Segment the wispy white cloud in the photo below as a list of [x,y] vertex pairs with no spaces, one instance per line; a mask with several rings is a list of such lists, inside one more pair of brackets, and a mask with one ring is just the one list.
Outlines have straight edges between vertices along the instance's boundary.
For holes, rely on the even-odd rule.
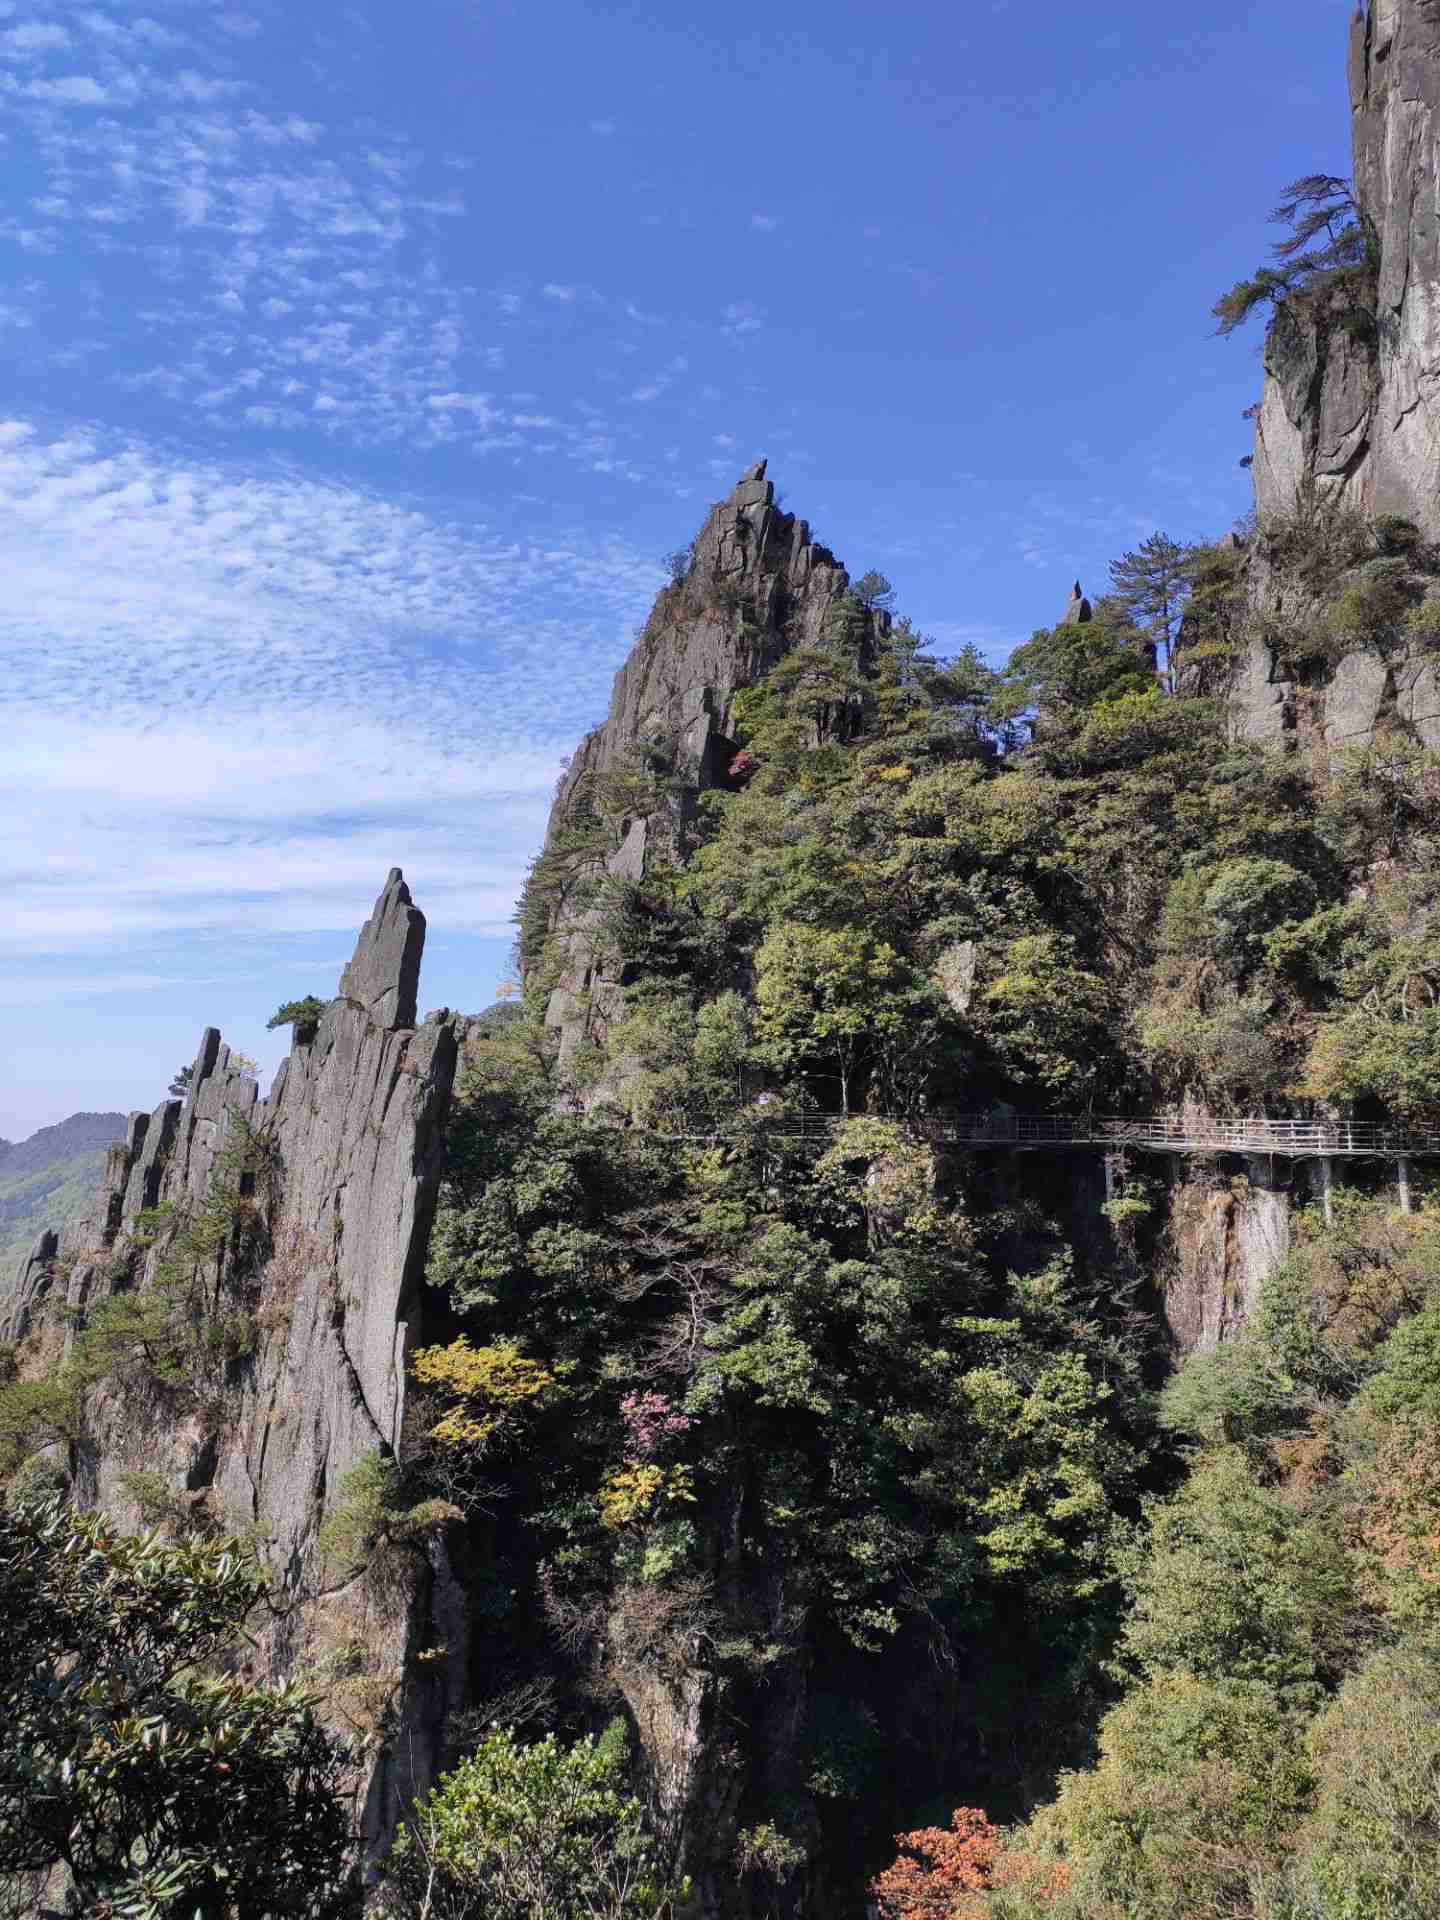
[[46,52],[68,48],[72,43],[71,36],[65,28],[55,23],[31,22],[0,33],[0,57],[11,59],[29,59]]
[[112,98],[111,91],[88,75],[71,75],[52,80],[34,80],[23,90],[30,99],[63,105],[100,107],[107,104]]
[[204,185],[197,182],[179,186],[176,190],[175,199],[176,214],[182,226],[195,226],[204,222],[210,207],[210,195]]
[[168,457],[154,447],[94,431],[51,440],[23,420],[0,423],[0,619],[8,638],[0,722],[13,746],[0,772],[0,861],[7,901],[0,946],[17,966],[29,955],[122,956],[129,942],[351,927],[389,864],[423,873],[427,911],[450,929],[502,933],[527,859],[538,843],[560,752],[604,710],[606,678],[658,580],[655,563],[618,542],[559,535],[522,544],[479,527],[452,527],[398,502],[293,477],[264,479]]
[[[97,376],[198,409],[208,431],[319,432],[351,446],[463,444],[476,456],[564,461],[583,472],[640,480],[661,465],[645,406],[689,377],[684,354],[663,367],[616,369],[617,356],[651,355],[656,336],[689,334],[701,355],[717,346],[713,324],[654,310],[628,289],[602,290],[563,273],[478,288],[447,272],[445,227],[470,216],[451,164],[466,156],[435,153],[375,121],[324,125],[303,96],[260,95],[255,47],[279,12],[269,7],[211,9],[208,0],[153,0],[152,12],[32,0],[33,13],[0,29],[0,94],[41,180],[24,211],[0,216],[0,235],[35,259],[126,258],[138,287],[125,312],[135,351],[102,358],[72,337],[72,279],[55,276],[29,314],[34,351],[55,366],[84,355]],[[548,351],[560,328],[597,346],[598,376],[635,398],[598,445]],[[432,395],[482,391],[498,366],[532,356],[546,386],[524,410],[545,423],[543,433],[433,405]],[[737,300],[722,312],[722,337],[740,343],[764,322],[757,303]],[[589,124],[599,138],[630,131],[618,114],[597,114]],[[298,367],[309,390],[302,398],[286,390]],[[259,376],[243,387],[233,375],[238,364]]]

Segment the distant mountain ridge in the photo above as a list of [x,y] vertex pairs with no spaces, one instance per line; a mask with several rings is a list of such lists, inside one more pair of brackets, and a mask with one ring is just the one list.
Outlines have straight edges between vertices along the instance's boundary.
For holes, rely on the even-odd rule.
[[125,1136],[126,1115],[116,1112],[81,1112],[39,1130],[21,1142],[0,1141],[0,1265],[8,1266],[19,1258],[44,1226],[59,1226],[81,1212],[91,1199],[102,1174],[106,1150]]

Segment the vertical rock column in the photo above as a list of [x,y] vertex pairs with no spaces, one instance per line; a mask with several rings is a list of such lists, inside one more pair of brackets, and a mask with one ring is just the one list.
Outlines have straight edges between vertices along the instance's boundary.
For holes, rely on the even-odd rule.
[[[293,1045],[267,1100],[213,1028],[203,1036],[186,1098],[134,1119],[125,1145],[113,1151],[96,1209],[59,1244],[42,1243],[10,1318],[30,1324],[47,1306],[44,1275],[68,1270],[68,1301],[78,1307],[120,1285],[146,1287],[184,1255],[184,1223],[204,1210],[238,1129],[261,1144],[266,1171],[252,1198],[263,1219],[263,1264],[208,1254],[195,1270],[216,1310],[244,1314],[255,1344],[208,1402],[161,1390],[140,1398],[110,1382],[93,1391],[86,1405],[87,1443],[75,1459],[76,1493],[134,1527],[142,1521],[130,1475],[161,1476],[175,1495],[202,1505],[212,1526],[248,1533],[270,1570],[274,1601],[253,1653],[258,1669],[273,1678],[308,1669],[343,1703],[348,1663],[359,1661],[367,1708],[342,1708],[351,1729],[368,1714],[377,1735],[361,1790],[366,1840],[382,1849],[408,1795],[431,1781],[441,1757],[446,1717],[463,1699],[466,1634],[442,1540],[404,1561],[404,1577],[379,1590],[361,1568],[327,1561],[318,1537],[352,1470],[367,1456],[400,1452],[408,1352],[416,1339],[423,1271],[443,1160],[443,1128],[457,1060],[456,1026],[445,1014],[416,1026],[416,995],[426,927],[398,869],[391,872],[313,1038]],[[137,1215],[159,1203],[162,1226],[136,1240]]]

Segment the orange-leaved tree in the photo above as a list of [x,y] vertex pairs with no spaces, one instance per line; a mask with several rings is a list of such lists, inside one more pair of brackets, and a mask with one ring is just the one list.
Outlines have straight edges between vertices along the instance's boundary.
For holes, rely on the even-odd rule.
[[980,1896],[992,1886],[1001,1843],[1000,1833],[979,1809],[961,1807],[954,1810],[950,1829],[928,1828],[896,1836],[901,1853],[894,1864],[872,1882],[871,1893],[886,1920],[969,1920],[984,1913]]
[[897,1835],[900,1857],[871,1883],[870,1892],[884,1920],[982,1920],[986,1912],[985,1893],[1002,1885],[1023,1885],[1029,1897],[1046,1906],[1068,1886],[1072,1872],[1067,1865],[1004,1849],[1002,1834],[979,1809],[961,1807],[954,1810],[950,1829],[930,1828]]

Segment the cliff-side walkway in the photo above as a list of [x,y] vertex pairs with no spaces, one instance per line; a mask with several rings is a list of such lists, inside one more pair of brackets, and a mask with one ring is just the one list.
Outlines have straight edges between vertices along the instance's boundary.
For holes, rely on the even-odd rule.
[[[1067,1149],[1133,1150],[1174,1154],[1269,1154],[1295,1158],[1396,1158],[1440,1157],[1440,1134],[1370,1123],[1213,1116],[1190,1111],[1146,1116],[966,1114],[911,1120],[911,1130],[937,1144],[1028,1151]],[[843,1122],[834,1115],[777,1118],[772,1138],[828,1140]],[[663,1136],[676,1139],[719,1140],[742,1130]]]

